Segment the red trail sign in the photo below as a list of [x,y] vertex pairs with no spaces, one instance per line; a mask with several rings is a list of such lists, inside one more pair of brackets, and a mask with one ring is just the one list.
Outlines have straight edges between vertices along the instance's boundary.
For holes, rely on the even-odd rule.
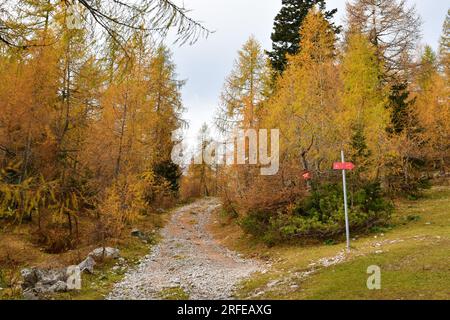
[[353,163],[349,162],[337,162],[333,164],[333,169],[336,170],[352,170],[356,167],[355,166]]
[[312,175],[311,172],[305,172],[302,176],[304,180],[310,180],[312,179]]

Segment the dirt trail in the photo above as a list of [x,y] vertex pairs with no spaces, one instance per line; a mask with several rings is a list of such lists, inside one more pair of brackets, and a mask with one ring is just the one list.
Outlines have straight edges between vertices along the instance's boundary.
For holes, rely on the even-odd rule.
[[201,200],[176,210],[173,214],[171,220],[162,231],[163,240],[153,249],[151,254],[145,257],[137,267],[126,274],[122,282],[118,283],[106,299],[125,299],[142,300],[161,299],[161,293],[173,288],[181,288],[188,294],[190,299],[232,299],[236,284],[253,273],[263,269],[257,261],[244,259],[239,255],[221,246],[213,240],[206,230],[206,226],[209,221],[212,212],[221,205],[217,199],[210,198]]

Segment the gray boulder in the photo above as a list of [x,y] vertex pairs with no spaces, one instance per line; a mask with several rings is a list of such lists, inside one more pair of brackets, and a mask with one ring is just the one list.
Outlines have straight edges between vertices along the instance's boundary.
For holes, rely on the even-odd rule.
[[49,269],[51,270],[36,269],[36,274],[39,282],[43,283],[42,284],[50,286],[60,281],[65,282],[67,281],[67,278],[66,269]]
[[43,286],[51,286],[60,281],[64,282],[68,279],[65,270],[66,269],[52,269],[48,270],[36,268],[29,268],[21,270],[21,274],[23,278],[22,287],[24,290],[36,287],[37,284],[41,284]]
[[39,300],[38,296],[31,290],[30,289],[28,290],[23,291],[22,296],[23,294],[23,299],[26,300]]
[[50,288],[51,286],[43,284],[42,282],[38,282],[31,290],[33,293],[38,294],[44,294],[51,293]]
[[38,281],[39,281],[36,274],[35,269],[36,268],[27,268],[21,270],[21,274],[23,279],[22,286],[22,287],[25,291],[27,288],[33,288]]
[[120,250],[116,248],[106,247],[105,248],[101,247],[100,248],[94,249],[88,256],[93,258],[94,260],[109,259],[118,259],[120,256]]
[[39,294],[51,294],[56,293],[65,292],[68,290],[67,283],[63,281],[58,281],[51,285],[45,284],[39,281],[31,291],[36,293]]
[[67,283],[62,281],[58,281],[49,288],[49,292],[51,293],[66,292],[67,292],[68,288],[67,287]]
[[23,278],[22,286],[24,299],[29,300],[37,300],[39,294],[43,294],[59,292],[63,292],[67,291],[67,286],[66,282],[67,280],[66,269],[50,269],[28,268],[21,270],[21,274]]

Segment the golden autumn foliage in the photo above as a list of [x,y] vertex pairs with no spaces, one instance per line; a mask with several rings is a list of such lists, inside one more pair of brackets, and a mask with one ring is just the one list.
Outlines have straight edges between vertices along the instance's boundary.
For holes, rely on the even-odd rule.
[[335,35],[332,28],[321,13],[313,11],[307,16],[300,31],[301,35],[301,50],[297,55],[288,57],[288,66],[282,77],[278,79],[274,95],[267,102],[264,107],[267,114],[263,121],[265,128],[280,128],[281,161],[289,165],[296,163],[301,165],[303,170],[320,170],[323,165],[329,165],[332,160],[332,155],[328,153],[333,146],[339,147],[339,139],[331,123],[334,114],[338,111],[336,103],[339,84],[338,71],[334,62],[336,57],[335,44]]
[[[333,237],[342,233],[339,176],[332,168],[342,149],[358,169],[348,175],[351,182],[351,213],[357,229],[364,230],[388,220],[390,206],[382,199],[388,194],[417,194],[432,176],[446,176],[448,169],[450,120],[449,97],[449,16],[446,20],[438,56],[428,47],[418,61],[411,57],[418,30],[418,22],[413,9],[403,10],[404,2],[358,1],[348,7],[349,27],[341,43],[334,27],[319,8],[312,8],[300,27],[299,53],[287,56],[287,68],[281,75],[272,70],[260,43],[252,36],[245,42],[223,87],[215,123],[224,141],[236,130],[259,129],[280,129],[280,169],[274,176],[261,176],[259,164],[213,165],[191,163],[184,173],[171,159],[172,148],[180,141],[175,141],[173,132],[186,126],[182,116],[184,110],[180,90],[185,83],[177,79],[176,68],[167,47],[155,43],[151,32],[136,26],[124,32],[125,25],[108,24],[106,37],[96,38],[94,30],[70,28],[67,23],[68,5],[61,2],[22,1],[26,21],[0,31],[0,220],[16,223],[31,223],[34,240],[53,253],[75,248],[79,242],[93,238],[104,243],[109,238],[120,238],[125,230],[138,218],[174,204],[180,190],[183,198],[220,195],[227,211],[250,218],[245,224],[248,231],[259,224],[261,233],[277,239],[314,236]],[[204,125],[199,136],[198,157],[212,140],[208,127]],[[384,36],[380,26],[406,35],[398,43]],[[365,18],[369,8],[375,8],[372,21]],[[83,227],[85,221],[94,221],[90,232]],[[387,13],[379,8],[396,9]],[[135,23],[131,16],[126,23]]]
[[[423,151],[429,158],[434,160],[437,167],[444,173],[447,169],[448,161],[450,150],[450,109],[449,98],[450,90],[448,84],[448,74],[441,74],[438,70],[437,59],[431,48],[426,48],[425,52],[422,59],[422,63],[418,81],[418,92],[416,96],[417,116],[419,125],[422,129],[419,135],[423,143]],[[445,66],[445,57],[442,61]]]
[[[269,90],[260,89],[255,121],[257,128],[280,129],[280,170],[275,176],[263,176],[251,165],[220,166],[217,178],[218,189],[226,211],[238,217],[245,231],[258,237],[270,244],[307,238],[333,238],[343,232],[342,207],[342,192],[339,175],[332,168],[332,163],[340,160],[340,150],[344,150],[348,160],[356,164],[356,170],[349,172],[352,228],[363,230],[388,222],[392,207],[385,199],[386,195],[405,194],[416,196],[438,170],[445,175],[449,152],[449,125],[448,80],[445,71],[445,55],[441,55],[441,69],[436,58],[430,66],[422,60],[412,79],[410,66],[415,63],[395,60],[396,73],[392,72],[393,61],[386,61],[380,44],[354,19],[343,44],[339,44],[334,29],[319,10],[312,8],[300,29],[300,52],[287,58],[288,64],[283,74],[277,77]],[[232,118],[241,120],[233,123],[238,128],[251,129],[253,122],[245,121],[253,110],[239,92],[231,90],[234,78],[227,78],[224,91]],[[244,75],[249,66],[243,62],[243,52],[248,52],[248,42],[239,53],[239,62],[232,74]],[[409,47],[415,40],[411,38],[403,44]],[[396,28],[394,20],[387,22],[390,28]],[[264,70],[269,78],[274,74],[269,70]],[[414,19],[410,10],[408,19]]]
[[[335,127],[340,129],[340,136],[344,149],[348,151],[356,165],[370,169],[369,175],[376,176],[385,162],[384,156],[389,152],[387,140],[388,140],[386,129],[389,124],[389,113],[386,108],[388,93],[386,85],[381,80],[383,67],[378,60],[375,48],[364,35],[357,33],[349,36],[347,45],[340,67],[340,76],[342,80],[342,88],[339,93],[340,99],[340,109],[334,121]],[[356,133],[362,135],[367,148],[371,152],[364,157],[358,156],[358,150],[353,150],[352,139]]]
[[[175,68],[167,48],[154,45],[144,31],[136,31],[120,49],[115,41],[105,42],[103,51],[97,51],[95,40],[83,29],[71,29],[66,26],[64,11],[57,7],[42,8],[40,4],[29,3],[37,12],[30,10],[30,18],[42,23],[42,29],[33,34],[35,41],[46,44],[25,49],[1,44],[0,52],[0,218],[18,223],[28,222],[37,227],[33,238],[52,253],[74,248],[81,239],[90,239],[91,235],[81,235],[79,229],[80,219],[98,219],[97,223],[107,229],[100,238],[119,237],[122,230],[138,216],[159,207],[172,204],[177,191],[178,167],[170,162],[170,155],[173,144],[171,132],[185,125],[181,115],[183,111],[180,92],[183,82],[176,80]],[[47,9],[56,14],[48,16]]]

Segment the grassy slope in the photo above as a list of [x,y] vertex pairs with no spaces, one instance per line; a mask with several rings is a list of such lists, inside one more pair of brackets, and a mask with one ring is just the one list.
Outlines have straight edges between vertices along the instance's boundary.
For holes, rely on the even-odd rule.
[[[211,229],[224,244],[249,255],[272,261],[272,267],[266,274],[257,274],[242,284],[238,294],[238,298],[248,298],[259,292],[258,299],[450,299],[450,187],[436,187],[426,193],[425,197],[417,201],[402,201],[397,203],[397,209],[393,219],[394,227],[390,230],[381,230],[381,233],[360,237],[352,242],[353,250],[343,263],[320,269],[306,278],[300,278],[294,273],[312,270],[310,264],[320,259],[335,256],[345,248],[343,244],[332,246],[320,245],[305,247],[284,247],[268,248],[254,243],[248,238],[242,235],[237,226],[228,226],[220,223],[222,218],[218,215]],[[366,284],[368,276],[366,269],[372,265],[380,266],[382,274],[382,289],[373,291],[367,289]],[[279,284],[267,286],[273,280],[282,280]]]
[[[82,289],[79,291],[72,291],[54,295],[50,298],[60,300],[103,300],[107,294],[111,291],[114,285],[122,280],[126,270],[115,272],[111,270],[117,261],[114,260],[109,260],[100,265],[96,265],[94,274],[82,273]],[[150,251],[151,245],[145,244],[140,239],[128,239],[119,247],[121,251],[121,256],[126,260],[129,267],[132,267],[138,263],[141,257],[146,256]]]
[[[77,264],[83,260],[92,249],[99,246],[99,244],[83,245],[76,249],[62,254],[47,254],[40,247],[33,244],[31,238],[29,225],[15,226],[0,226],[0,288],[0,299],[21,299],[21,291],[17,287],[21,279],[20,272],[22,268],[35,266],[42,268],[59,268]],[[64,299],[91,300],[102,299],[111,289],[114,284],[122,279],[124,272],[112,272],[111,269],[116,261],[109,261],[96,265],[94,274],[82,274],[82,290],[54,295],[51,299]],[[149,253],[151,244],[147,244],[129,234],[132,228],[137,228],[144,232],[151,232],[156,228],[162,227],[170,216],[170,212],[165,214],[153,214],[140,218],[124,232],[122,239],[110,240],[107,245],[119,248],[122,256],[130,267],[137,263],[139,259]]]

